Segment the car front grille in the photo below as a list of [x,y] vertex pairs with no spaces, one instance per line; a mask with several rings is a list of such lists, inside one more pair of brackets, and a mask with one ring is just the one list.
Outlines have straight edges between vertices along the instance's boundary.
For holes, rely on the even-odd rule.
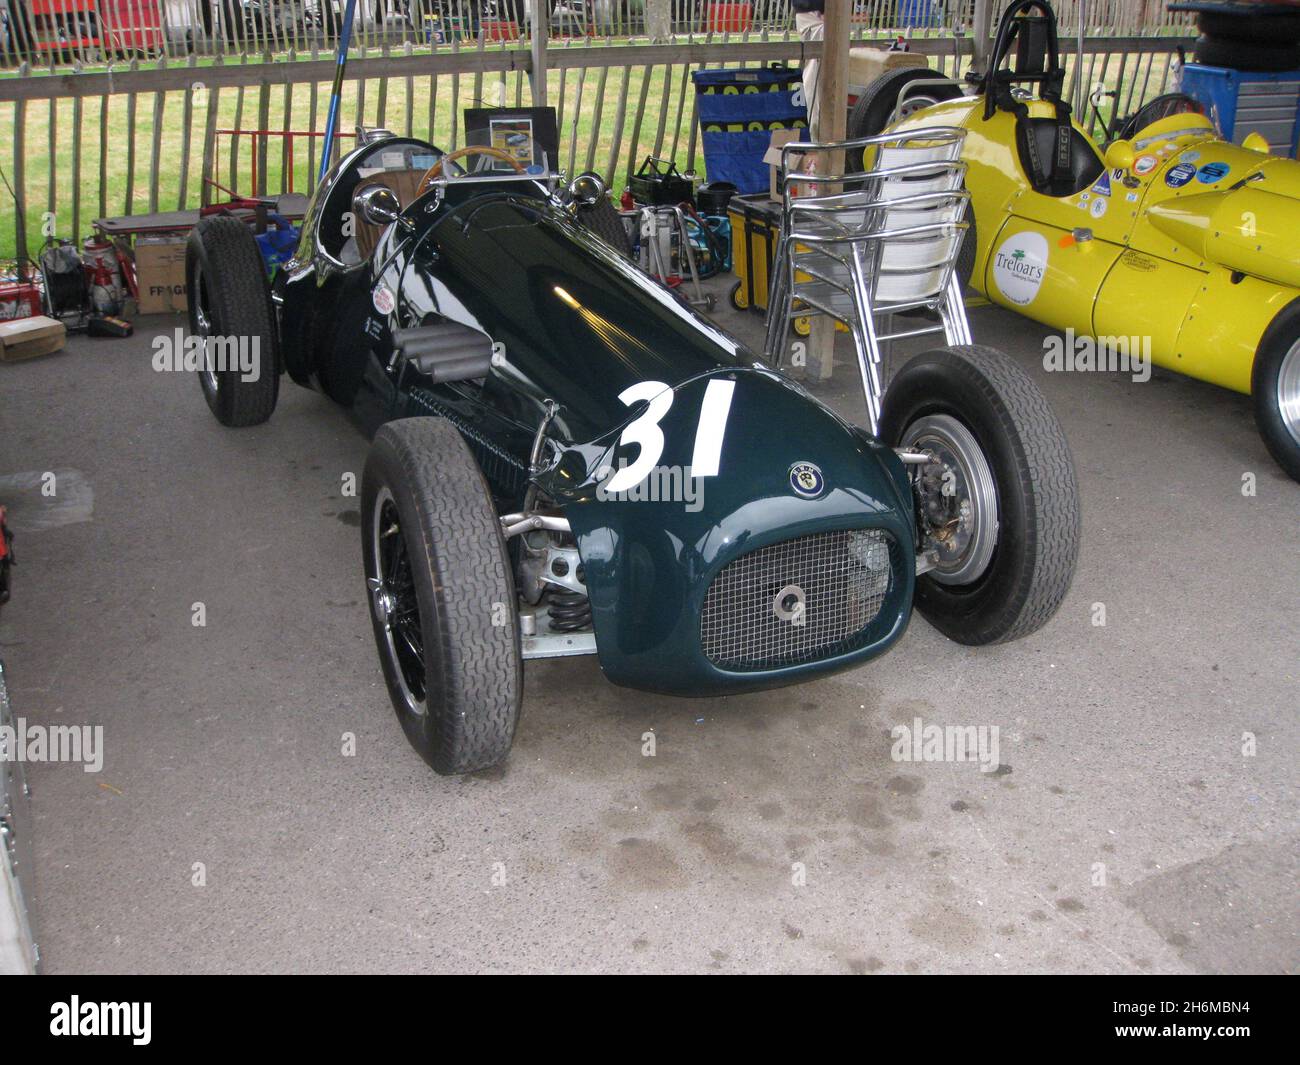
[[702,653],[718,667],[734,670],[759,670],[809,662],[851,651],[884,605],[897,561],[895,540],[882,529],[861,529],[810,534],[764,547],[737,558],[722,569],[706,593],[701,622]]

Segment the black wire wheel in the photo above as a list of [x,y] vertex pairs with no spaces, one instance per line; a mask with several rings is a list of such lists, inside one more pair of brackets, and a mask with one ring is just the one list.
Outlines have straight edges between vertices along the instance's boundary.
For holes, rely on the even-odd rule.
[[505,760],[512,742],[522,695],[522,669],[516,596],[509,556],[486,482],[457,428],[441,418],[423,417],[390,422],[377,433],[364,469],[361,499],[364,576],[377,650],[392,704],[409,742],[438,774],[458,774],[486,768]]
[[366,580],[373,615],[382,630],[382,635],[377,631],[381,655],[391,662],[402,711],[419,716],[426,713],[426,667],[421,618],[411,565],[396,503],[389,487],[380,488],[372,510],[373,527],[368,547],[373,555]]

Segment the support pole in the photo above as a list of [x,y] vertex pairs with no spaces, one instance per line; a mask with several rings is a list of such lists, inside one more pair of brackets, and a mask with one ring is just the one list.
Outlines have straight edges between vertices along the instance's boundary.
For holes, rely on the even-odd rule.
[[[817,138],[823,142],[843,141],[846,135],[848,90],[847,83],[852,5],[845,3],[826,4],[824,20],[824,40],[815,100]],[[834,319],[819,315],[813,317],[811,334],[808,343],[807,372],[810,377],[821,380],[830,379],[833,371],[833,355],[836,332]],[[833,173],[843,173],[845,164],[842,151],[826,156]]]
[[[531,7],[531,59],[530,82],[534,107],[548,107],[547,64],[547,47],[549,36],[549,24],[550,4],[549,0],[529,0]],[[551,161],[552,170],[556,166],[555,161]]]
[[981,74],[985,73],[989,57],[989,43],[992,26],[993,5],[992,0],[975,0],[971,29],[972,59],[972,67]]

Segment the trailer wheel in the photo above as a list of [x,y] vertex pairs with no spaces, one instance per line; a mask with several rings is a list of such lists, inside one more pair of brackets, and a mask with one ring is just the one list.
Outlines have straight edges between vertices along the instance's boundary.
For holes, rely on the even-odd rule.
[[1071,585],[1080,539],[1079,501],[1074,466],[1063,430],[1040,390],[1020,367],[999,351],[979,346],[957,346],[929,351],[910,360],[891,381],[885,395],[879,436],[893,446],[932,453],[939,462],[916,468],[914,482],[920,534],[938,547],[938,565],[917,579],[916,608],[937,628],[959,644],[984,645],[1019,638],[1040,628],[1053,616]]
[[393,707],[410,743],[438,774],[462,774],[504,761],[512,744],[522,695],[522,664],[515,588],[509,558],[486,481],[458,430],[449,422],[433,416],[387,422],[377,433],[364,468],[361,507],[364,569],[377,648]]

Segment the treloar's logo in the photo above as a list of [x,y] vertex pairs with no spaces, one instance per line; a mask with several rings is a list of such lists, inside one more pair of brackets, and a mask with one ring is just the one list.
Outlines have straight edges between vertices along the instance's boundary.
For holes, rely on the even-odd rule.
[[1042,234],[1028,231],[1009,237],[994,253],[992,268],[994,280],[999,290],[1008,301],[1018,306],[1030,304],[1036,296],[1044,278],[1048,257],[1048,247],[1046,239]]

